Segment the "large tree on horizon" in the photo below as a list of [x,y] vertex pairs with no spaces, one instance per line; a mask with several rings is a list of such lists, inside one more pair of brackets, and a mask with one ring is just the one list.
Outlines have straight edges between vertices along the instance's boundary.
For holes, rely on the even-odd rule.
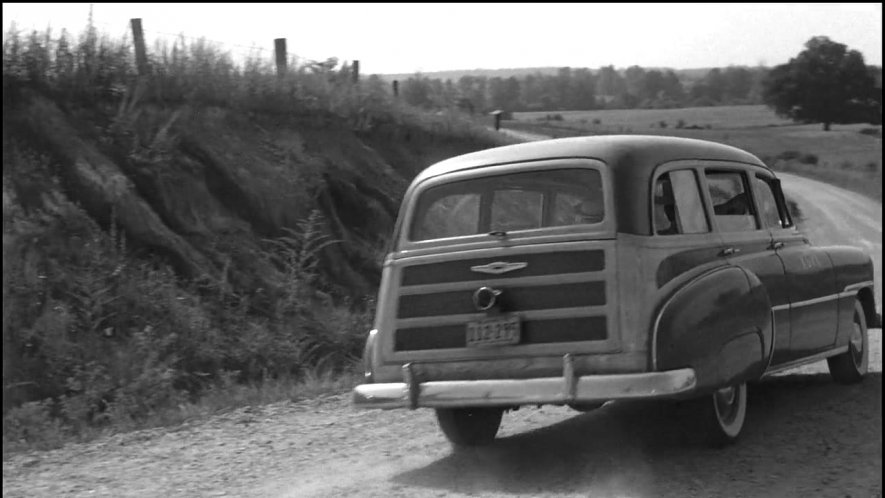
[[779,115],[804,123],[821,122],[826,132],[833,123],[881,122],[881,98],[876,99],[875,84],[860,52],[848,49],[846,45],[835,42],[824,36],[816,36],[806,42],[805,49],[787,63],[773,68],[764,82],[763,99]]

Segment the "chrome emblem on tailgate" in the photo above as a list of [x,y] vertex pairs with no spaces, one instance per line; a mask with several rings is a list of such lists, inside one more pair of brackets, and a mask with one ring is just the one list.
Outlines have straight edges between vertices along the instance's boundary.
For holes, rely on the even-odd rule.
[[526,262],[517,262],[513,263],[503,262],[494,262],[486,265],[472,266],[470,269],[475,272],[497,275],[517,270],[522,269],[528,266]]

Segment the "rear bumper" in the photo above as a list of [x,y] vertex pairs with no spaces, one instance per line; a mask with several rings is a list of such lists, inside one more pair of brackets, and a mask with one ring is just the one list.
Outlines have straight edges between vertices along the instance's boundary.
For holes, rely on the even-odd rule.
[[412,364],[403,365],[404,382],[372,384],[364,384],[356,387],[353,392],[353,403],[356,408],[377,408],[381,409],[431,407],[436,408],[478,406],[513,406],[539,404],[568,404],[626,399],[660,398],[673,396],[691,391],[696,385],[695,371],[689,368],[669,371],[627,374],[575,376],[572,356],[568,354],[563,357],[563,376],[525,379],[446,381],[419,382],[415,378]]

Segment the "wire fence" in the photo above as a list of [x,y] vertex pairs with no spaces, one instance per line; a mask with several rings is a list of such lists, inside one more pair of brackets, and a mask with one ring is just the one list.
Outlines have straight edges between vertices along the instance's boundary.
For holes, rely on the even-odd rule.
[[[273,64],[275,55],[273,38],[261,43],[256,42],[250,45],[229,42],[183,32],[174,33],[150,28],[148,24],[142,28],[146,47],[149,52],[158,51],[164,48],[170,49],[177,45],[180,49],[182,44],[191,45],[201,43],[207,44],[217,53],[228,56],[235,65],[242,65],[249,61],[261,60]],[[77,31],[65,28],[56,28],[48,24],[41,28],[35,25],[25,26],[19,25],[13,20],[3,34],[4,41],[11,32],[17,32],[27,35],[33,32],[43,34],[49,31],[53,39],[59,37],[63,29],[67,32],[68,36],[74,39],[84,34],[89,24]],[[112,23],[92,20],[91,24],[96,30],[100,36],[106,36],[113,39],[130,41],[134,39],[130,22],[120,23]],[[313,62],[312,60],[289,51],[286,58],[290,61]]]

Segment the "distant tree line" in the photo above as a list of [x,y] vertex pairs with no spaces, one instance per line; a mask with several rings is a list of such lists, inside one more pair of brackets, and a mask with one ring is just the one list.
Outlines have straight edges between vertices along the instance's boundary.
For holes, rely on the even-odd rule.
[[512,76],[507,78],[464,75],[456,81],[436,79],[417,74],[400,83],[400,95],[407,103],[427,109],[457,107],[470,112],[486,112],[497,109],[508,111],[542,111],[642,108],[670,108],[696,106],[762,104],[763,83],[769,71],[766,67],[741,67],[713,68],[701,77],[687,77],[669,69],[646,69],[635,65],[622,70],[607,65],[598,69],[562,67],[555,75],[536,73],[520,77]]

